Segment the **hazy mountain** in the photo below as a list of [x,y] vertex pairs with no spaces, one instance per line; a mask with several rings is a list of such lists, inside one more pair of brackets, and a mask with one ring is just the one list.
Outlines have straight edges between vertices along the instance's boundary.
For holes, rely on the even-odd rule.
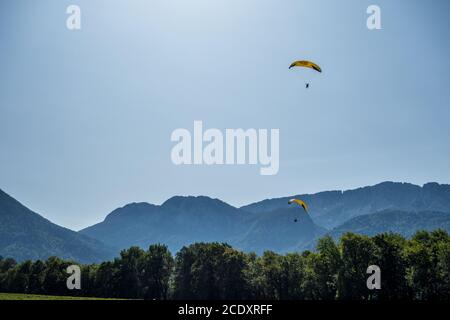
[[121,249],[135,245],[145,248],[154,243],[165,243],[174,253],[184,246],[196,242],[226,242],[242,250],[260,253],[266,250],[285,252],[311,247],[315,240],[329,230],[333,236],[349,231],[371,235],[382,232],[392,231],[408,236],[420,229],[432,230],[438,228],[449,229],[450,199],[450,186],[433,183],[426,184],[422,187],[405,183],[385,182],[374,186],[345,191],[330,191],[309,195],[298,195],[310,206],[308,215],[299,206],[286,204],[291,197],[265,200],[238,209],[219,200],[206,197],[173,197],[161,205],[154,205],[146,203],[131,203],[110,213],[104,221],[80,231],[79,234],[53,224],[25,207],[4,193],[0,193],[0,255],[21,258],[42,258],[52,255],[84,261],[98,261],[110,258],[113,254],[104,244]]
[[251,226],[233,246],[240,248],[246,251],[253,251],[260,254],[266,250],[270,250],[281,253],[292,252],[310,242],[311,240],[319,237],[328,231],[314,224],[310,217],[298,208],[281,208],[268,212],[264,212],[253,216],[253,222]]
[[81,234],[90,236],[120,248],[126,248],[135,245],[145,248],[151,243],[166,243],[174,252],[186,244],[203,241],[230,241],[245,230],[245,223],[241,223],[241,211],[219,200],[206,197],[173,197],[160,206],[153,205],[146,203],[135,203],[129,204],[110,213],[103,222],[80,231]]
[[[409,212],[405,211],[389,209],[374,213],[355,217],[345,222],[341,225],[331,230],[327,234],[337,241],[345,233],[350,232],[369,236],[373,236],[382,233],[391,232],[400,234],[405,237],[409,238],[420,230],[432,231],[438,229],[443,229],[450,233],[450,213],[446,212],[427,211],[413,212]],[[316,246],[319,236],[308,244],[300,245],[296,250],[313,250]]]
[[440,228],[450,233],[450,213],[430,211],[410,212],[395,210],[386,210],[372,214],[359,216],[351,219],[340,226],[328,232],[333,238],[338,239],[344,232],[350,232],[372,236],[384,232],[391,232],[398,233],[406,237],[410,237],[419,230],[425,230],[432,231]]
[[417,211],[429,211],[450,212],[450,185],[442,185],[435,183],[430,183],[426,184],[422,187],[416,185],[405,183],[384,182],[377,185],[345,191],[330,191],[311,194],[264,200],[259,202],[242,207],[241,209],[255,213],[266,212],[285,207],[288,200],[293,197],[297,197],[302,199],[309,204],[309,213],[316,224],[329,229],[333,228],[356,216],[368,214],[387,209],[397,209],[410,212]]
[[[301,216],[302,210],[287,207],[276,211],[259,214],[253,214],[233,207],[219,200],[206,197],[174,197],[159,206],[142,203],[134,203],[118,209],[109,214],[103,222],[80,231],[80,233],[93,237],[111,245],[123,248],[135,245],[145,248],[150,244],[158,242],[167,244],[174,253],[183,246],[196,242],[209,242],[213,241],[226,242],[242,250],[261,252],[265,250],[273,250],[284,252],[301,244],[309,242],[325,230],[315,225],[307,215]],[[294,218],[302,216],[300,221],[295,223]]]
[[73,259],[81,263],[96,262],[111,259],[116,251],[110,248],[98,241],[52,223],[36,213],[30,210],[4,192],[0,190],[0,255],[6,257],[11,257],[19,261],[30,259],[45,259],[50,256],[56,256],[67,259]]

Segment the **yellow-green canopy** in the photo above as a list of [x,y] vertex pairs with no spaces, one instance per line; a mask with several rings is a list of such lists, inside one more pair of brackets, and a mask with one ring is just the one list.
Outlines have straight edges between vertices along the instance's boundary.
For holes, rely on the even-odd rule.
[[322,72],[322,69],[316,64],[310,61],[302,60],[298,60],[300,61],[295,61],[289,66],[289,70],[290,69],[294,67],[304,67],[313,69],[319,72]]
[[296,203],[303,207],[303,208],[307,213],[308,209],[308,208],[305,202],[299,199],[292,199],[288,201],[289,204]]

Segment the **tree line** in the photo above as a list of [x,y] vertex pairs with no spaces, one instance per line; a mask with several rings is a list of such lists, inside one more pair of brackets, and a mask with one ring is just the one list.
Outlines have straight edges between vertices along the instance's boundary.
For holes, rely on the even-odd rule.
[[[165,245],[159,244],[151,245],[146,251],[134,246],[122,251],[117,259],[99,264],[81,265],[81,290],[68,290],[66,284],[68,275],[65,268],[77,262],[62,260],[53,256],[44,261],[26,261],[19,264],[11,259],[0,258],[0,292],[141,299],[261,299],[340,300],[450,300],[450,235],[445,231],[438,230],[431,232],[419,231],[410,239],[391,233],[385,233],[370,237],[346,232],[336,243],[329,235],[319,240],[315,251],[294,252],[283,255],[268,251],[259,256],[254,253],[244,253],[224,243],[197,243],[183,247],[174,257]],[[381,270],[381,290],[368,290],[366,283],[369,276],[366,271],[369,265],[378,265]]]

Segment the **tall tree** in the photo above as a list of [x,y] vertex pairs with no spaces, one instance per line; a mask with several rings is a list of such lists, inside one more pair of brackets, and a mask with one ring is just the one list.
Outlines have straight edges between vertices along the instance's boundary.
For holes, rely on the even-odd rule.
[[411,295],[407,285],[406,274],[406,268],[407,264],[404,252],[407,242],[401,235],[389,233],[384,233],[373,237],[373,241],[376,247],[375,252],[375,264],[380,267],[382,276],[381,279],[381,290],[374,291],[378,299],[385,300],[391,300],[406,299]]
[[372,240],[372,239],[366,236],[350,233],[346,233],[341,238],[340,242],[343,264],[339,276],[339,286],[338,290],[339,294],[339,298],[357,300],[369,298],[372,292],[367,288],[366,281],[368,277],[366,271],[369,266],[375,264],[375,245]]
[[246,280],[246,262],[245,255],[233,249],[228,244],[214,243],[197,243],[187,247],[182,248],[176,257],[176,261],[174,291],[175,298],[190,299],[218,299],[243,298],[247,287]]
[[142,280],[143,276],[145,255],[145,251],[137,247],[131,247],[131,248],[124,250],[120,253],[120,259],[116,260],[118,267],[117,280],[119,288],[120,296],[124,298],[137,298],[142,297]]
[[145,299],[168,299],[169,295],[170,278],[172,273],[174,262],[172,255],[166,245],[156,244],[150,246],[144,257],[143,266],[144,271],[142,283]]
[[308,265],[309,274],[313,274],[312,278],[315,280],[313,284],[309,285],[310,289],[311,298],[322,300],[332,300],[336,298],[338,285],[338,276],[340,273],[343,266],[343,263],[339,249],[337,245],[330,236],[326,236],[318,240],[317,249],[317,254],[310,255]]
[[409,285],[414,293],[414,298],[422,300],[435,300],[444,298],[448,299],[448,295],[446,295],[448,279],[448,271],[441,268],[450,265],[448,251],[448,245],[450,241],[448,233],[442,230],[437,230],[432,232],[420,231],[415,234],[409,242],[406,251],[406,257],[408,261],[407,277]]

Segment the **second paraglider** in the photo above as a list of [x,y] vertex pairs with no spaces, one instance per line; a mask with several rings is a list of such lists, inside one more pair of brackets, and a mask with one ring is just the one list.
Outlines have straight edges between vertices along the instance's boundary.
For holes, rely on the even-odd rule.
[[[299,205],[303,208],[306,213],[308,212],[308,208],[307,204],[303,201],[299,199],[297,199],[293,198],[295,199],[291,199],[288,201],[288,205],[289,204],[295,203]],[[297,222],[298,221],[297,217],[295,220],[294,218],[294,222]]]

